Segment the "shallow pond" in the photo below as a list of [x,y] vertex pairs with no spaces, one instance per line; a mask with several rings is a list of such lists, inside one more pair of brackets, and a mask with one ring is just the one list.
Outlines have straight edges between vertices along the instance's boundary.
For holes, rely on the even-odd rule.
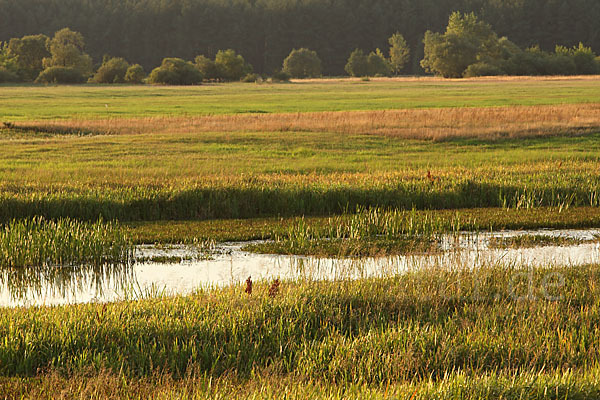
[[[442,244],[444,251],[433,254],[422,254],[355,259],[343,259],[254,254],[240,250],[248,243],[229,243],[218,246],[208,259],[200,255],[192,248],[181,246],[158,247],[140,246],[136,248],[136,257],[145,259],[166,260],[176,257],[184,260],[176,263],[144,262],[126,266],[108,266],[100,268],[81,268],[75,267],[55,268],[51,273],[32,270],[11,270],[0,271],[0,306],[16,306],[49,305],[88,302],[102,302],[160,294],[189,293],[200,287],[218,286],[241,282],[251,276],[254,281],[278,277],[284,279],[349,279],[361,277],[388,276],[419,268],[471,268],[486,264],[517,265],[569,265],[573,266],[600,262],[600,230],[539,230],[535,231],[512,231],[488,233],[465,233],[455,237],[446,237]],[[522,236],[523,235],[540,235],[579,240],[587,243],[559,246],[555,245],[525,248],[493,248],[489,246],[491,240]]]

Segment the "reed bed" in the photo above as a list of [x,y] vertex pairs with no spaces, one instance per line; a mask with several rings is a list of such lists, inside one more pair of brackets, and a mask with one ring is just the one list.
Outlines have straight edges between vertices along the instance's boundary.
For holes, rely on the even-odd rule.
[[128,263],[132,256],[132,247],[124,232],[116,223],[99,221],[92,223],[84,223],[67,218],[55,220],[48,220],[41,217],[34,217],[30,219],[13,220],[0,227],[0,268],[7,268],[72,266],[79,265],[95,265]]
[[394,277],[328,282],[282,281],[277,296],[269,296],[270,282],[255,283],[251,296],[240,286],[205,290],[189,296],[150,298],[142,301],[0,310],[0,374],[4,376],[39,376],[45,371],[56,371],[64,376],[73,376],[82,371],[89,376],[105,371],[131,378],[149,378],[162,374],[180,380],[193,375],[215,379],[229,377],[243,380],[264,375],[291,377],[306,382],[329,382],[340,385],[442,384],[454,373],[464,373],[476,380],[488,376],[535,376],[539,374],[585,374],[598,366],[600,361],[599,340],[600,294],[597,282],[600,266],[520,268],[516,266],[495,265],[476,269],[458,266],[452,270],[416,270]]
[[[171,133],[244,132],[330,132],[344,134],[366,134],[405,139],[444,141],[459,138],[472,138],[487,140],[544,137],[562,135],[573,136],[596,133],[600,130],[600,103],[563,105],[495,107],[471,107],[362,111],[219,115],[205,116],[162,116],[149,118],[68,120],[43,121],[27,123],[28,130],[46,132],[96,132],[108,134]],[[16,124],[14,129],[25,129]]]
[[[312,224],[306,222],[303,217],[295,225],[291,225],[283,234],[277,229],[270,234],[274,241],[247,245],[244,250],[265,253],[334,256],[338,257],[345,256],[357,257],[387,254],[402,254],[420,251],[436,251],[442,241],[444,234],[458,234],[463,227],[464,220],[457,214],[450,218],[442,218],[429,213],[417,213],[415,209],[410,212],[375,208],[367,209],[359,207],[356,213],[346,213],[329,219],[324,223]],[[476,224],[468,222],[468,228],[477,230]]]
[[67,377],[52,371],[36,378],[0,378],[0,386],[4,387],[5,399],[41,398],[90,400],[135,399],[230,399],[239,398],[273,400],[285,399],[294,400],[319,399],[328,400],[392,400],[401,399],[424,400],[501,400],[594,399],[600,397],[600,372],[596,367],[584,372],[554,372],[507,374],[490,374],[475,376],[462,372],[449,374],[441,381],[435,382],[425,381],[412,384],[388,384],[375,386],[351,384],[344,385],[302,380],[298,378],[274,375],[258,376],[252,381],[239,381],[234,379],[191,376],[184,379],[174,379],[166,374],[147,378],[133,378],[109,372],[104,372],[87,376],[83,374]]

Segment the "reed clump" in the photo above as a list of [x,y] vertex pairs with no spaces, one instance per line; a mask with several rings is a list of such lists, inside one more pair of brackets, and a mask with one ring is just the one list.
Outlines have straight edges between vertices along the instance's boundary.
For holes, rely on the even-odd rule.
[[358,207],[356,213],[347,213],[327,219],[325,223],[309,224],[303,218],[283,232],[274,229],[270,236],[274,241],[248,245],[244,248],[248,251],[283,254],[295,254],[329,256],[370,256],[386,254],[399,254],[422,251],[435,251],[445,235],[459,233],[466,223],[469,228],[477,230],[476,222],[466,221],[457,213],[451,218],[437,216],[431,213],[417,213],[416,210],[408,211],[393,209],[369,208]]
[[42,217],[34,217],[29,219],[13,220],[0,226],[0,267],[6,268],[27,267],[44,267],[86,265],[97,265],[119,263],[127,263],[133,258],[133,248],[124,231],[114,222],[104,222],[100,220],[92,223],[79,221],[68,218],[62,218],[55,220],[48,220]]

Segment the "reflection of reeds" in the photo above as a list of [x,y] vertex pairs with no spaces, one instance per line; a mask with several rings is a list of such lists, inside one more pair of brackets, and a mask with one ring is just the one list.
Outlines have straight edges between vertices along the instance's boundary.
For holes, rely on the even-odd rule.
[[36,217],[31,219],[21,220],[15,220],[4,225],[0,230],[0,267],[16,268],[21,267],[60,267],[84,264],[99,265],[107,263],[128,263],[132,255],[132,248],[124,232],[114,223],[106,223],[99,221],[95,223],[84,223],[69,219],[60,219],[56,221],[51,221]]
[[13,298],[28,298],[59,294],[63,297],[71,295],[84,286],[94,287],[101,292],[104,281],[109,280],[122,283],[128,276],[128,265],[132,258],[132,247],[123,230],[114,223],[107,223],[100,221],[93,223],[85,223],[69,219],[61,219],[54,221],[36,217],[31,219],[21,220],[14,220],[0,227],[0,282],[8,291]]
[[440,141],[455,138],[474,138],[490,140],[504,138],[543,137],[561,135],[579,135],[597,131],[600,126],[600,104],[574,104],[576,105],[461,108],[406,109],[398,110],[325,112],[266,114],[244,114],[232,115],[160,117],[124,119],[102,119],[32,122],[27,124],[32,128],[38,127],[49,131],[56,129],[66,132],[144,133],[245,132],[275,132],[290,131],[333,132],[347,134],[374,134],[398,138],[436,140]]

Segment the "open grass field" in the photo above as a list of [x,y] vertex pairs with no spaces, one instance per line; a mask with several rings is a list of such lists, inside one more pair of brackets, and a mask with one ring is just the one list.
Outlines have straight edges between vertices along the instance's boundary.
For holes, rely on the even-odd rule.
[[[447,80],[433,79],[314,80],[281,84],[224,84],[182,88],[143,86],[0,86],[0,220],[5,238],[22,240],[8,228],[24,226],[19,220],[42,217],[83,229],[84,239],[67,235],[73,249],[94,245],[100,253],[118,242],[127,252],[131,243],[169,243],[283,238],[295,243],[311,235],[325,243],[331,240],[393,237],[398,232],[418,236],[462,229],[577,228],[600,227],[600,77]],[[0,398],[222,398],[579,399],[600,398],[599,266],[543,266],[529,270],[493,265],[477,270],[458,264],[456,270],[415,270],[401,276],[331,282],[283,281],[276,296],[268,296],[270,282],[257,282],[250,297],[241,286],[207,289],[188,296],[159,296],[140,301],[0,310]],[[91,234],[100,217],[115,231],[114,237]],[[7,239],[3,257],[10,258],[19,246]],[[384,217],[377,224],[369,220],[376,206]],[[41,238],[54,237],[45,225],[39,229]],[[27,254],[50,264],[32,248]],[[406,224],[407,214],[422,225]],[[353,215],[360,208],[367,217]]]
[[424,79],[374,79],[368,82],[350,79],[299,82],[286,84],[209,84],[195,87],[117,86],[4,86],[0,87],[0,116],[9,121],[20,120],[157,116],[172,115],[200,115],[225,114],[374,110],[420,108],[455,107],[472,107],[590,103],[600,102],[600,80],[590,76],[570,79],[558,78],[536,78],[476,79],[456,81],[430,78]]

